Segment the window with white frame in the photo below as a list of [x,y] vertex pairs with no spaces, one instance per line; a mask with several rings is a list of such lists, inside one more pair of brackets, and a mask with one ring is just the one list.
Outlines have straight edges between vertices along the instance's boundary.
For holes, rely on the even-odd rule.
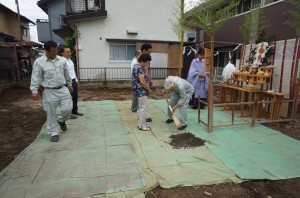
[[133,59],[136,49],[136,45],[134,44],[110,44],[110,60],[113,61],[129,61]]
[[251,8],[253,9],[259,7],[263,6],[262,5],[262,0],[252,0],[252,4]]
[[280,0],[264,0],[264,5],[267,5],[278,1]]
[[236,9],[238,14],[244,13],[256,8],[263,7],[273,3],[283,1],[281,0],[241,0],[239,4],[237,5]]
[[264,0],[243,0],[240,2],[239,9],[239,13],[243,13],[251,10],[252,9],[259,7],[262,5],[262,1]]

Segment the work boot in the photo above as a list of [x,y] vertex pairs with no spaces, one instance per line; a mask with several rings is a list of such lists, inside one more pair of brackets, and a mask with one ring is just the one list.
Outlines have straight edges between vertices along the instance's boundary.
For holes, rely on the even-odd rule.
[[83,113],[75,112],[71,114],[75,115],[82,116],[83,116]]
[[77,116],[76,116],[72,114],[71,115],[70,119],[77,119]]
[[59,136],[57,135],[55,135],[51,137],[51,141],[54,142],[58,142],[59,138]]
[[179,128],[177,129],[180,130],[184,130],[187,126],[188,125],[184,125]]
[[171,123],[175,121],[172,119],[167,119],[166,122],[166,123],[170,124],[168,123]]
[[60,126],[60,127],[62,131],[66,131],[67,130],[67,126],[66,126],[65,122],[61,122],[57,121]]

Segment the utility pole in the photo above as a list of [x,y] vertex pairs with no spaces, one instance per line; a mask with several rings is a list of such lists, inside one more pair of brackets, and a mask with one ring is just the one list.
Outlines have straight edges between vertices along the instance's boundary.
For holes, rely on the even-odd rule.
[[15,2],[17,6],[18,19],[20,32],[20,40],[23,41],[23,36],[22,27],[20,13],[19,9],[19,5],[18,0],[15,0]]

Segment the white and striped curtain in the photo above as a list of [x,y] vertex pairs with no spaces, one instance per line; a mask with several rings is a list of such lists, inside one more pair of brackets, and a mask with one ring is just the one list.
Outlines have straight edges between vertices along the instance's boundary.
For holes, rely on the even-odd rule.
[[126,45],[111,45],[110,48],[110,60],[127,60],[126,47]]
[[85,11],[85,0],[69,0],[71,7],[72,11],[76,13],[81,13],[79,12]]

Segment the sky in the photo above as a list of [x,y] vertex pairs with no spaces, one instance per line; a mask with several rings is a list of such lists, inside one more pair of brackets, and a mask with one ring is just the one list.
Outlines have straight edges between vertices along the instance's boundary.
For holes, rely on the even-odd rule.
[[[18,0],[19,2],[19,4],[20,14],[26,17],[32,21],[36,23],[36,19],[48,19],[48,18],[47,14],[38,7],[36,3],[38,1],[36,0]],[[0,0],[0,3],[4,5],[14,11],[17,12],[17,7],[15,3],[15,0]],[[30,32],[31,40],[35,42],[38,42],[38,39],[36,26],[30,26]],[[199,0],[185,0],[185,3],[189,9],[190,8],[194,6],[193,5],[197,2],[199,2]]]

